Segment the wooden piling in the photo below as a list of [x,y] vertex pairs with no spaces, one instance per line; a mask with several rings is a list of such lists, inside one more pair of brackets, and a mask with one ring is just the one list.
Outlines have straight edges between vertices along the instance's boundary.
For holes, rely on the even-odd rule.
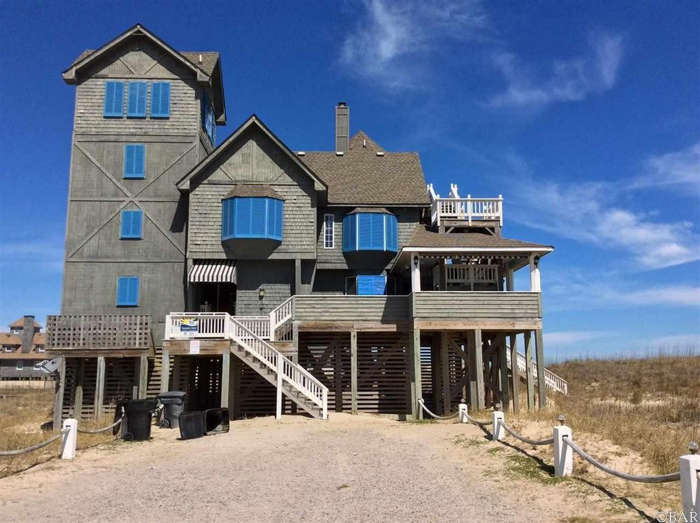
[[482,333],[481,329],[473,329],[474,347],[474,361],[476,380],[476,405],[479,410],[485,409],[485,392],[484,375],[483,354]]
[[106,371],[106,362],[104,356],[98,356],[97,359],[96,381],[94,399],[94,415],[95,419],[99,419],[102,415],[103,411],[105,375]]
[[538,406],[540,409],[546,407],[546,392],[545,373],[543,347],[543,338],[541,329],[537,329],[535,332],[536,344],[538,383]]
[[351,410],[352,414],[358,414],[358,364],[357,331],[353,329],[350,333],[350,347],[351,369]]
[[520,409],[519,402],[520,369],[519,371],[518,361],[517,342],[516,333],[511,333],[509,338],[511,361],[511,370],[512,380],[511,384],[512,388],[512,405],[514,413],[518,413]]
[[532,349],[532,340],[531,331],[525,331],[524,334],[525,356],[526,362],[526,374],[527,396],[528,411],[534,410],[535,399],[534,398],[534,381],[533,372]]

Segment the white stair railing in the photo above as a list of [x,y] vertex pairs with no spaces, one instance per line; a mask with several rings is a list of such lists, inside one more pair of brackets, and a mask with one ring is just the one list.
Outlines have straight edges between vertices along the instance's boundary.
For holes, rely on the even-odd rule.
[[273,373],[278,373],[278,359],[282,360],[281,367],[284,381],[288,383],[296,390],[300,392],[322,410],[322,418],[327,419],[327,401],[328,389],[317,379],[305,369],[284,356],[273,346],[261,338],[236,318],[228,316],[226,337],[233,340],[269,368]]
[[[551,389],[566,395],[568,394],[568,383],[566,380],[545,368],[544,370],[545,386]],[[517,362],[519,371],[521,376],[526,376],[527,369],[525,356],[521,353],[518,352]],[[511,359],[510,350],[506,350],[508,368],[511,368]],[[538,373],[536,365],[532,365],[532,370],[533,378],[537,379]]]
[[294,310],[294,296],[292,296],[283,302],[269,313],[270,339],[274,341],[280,341],[277,337],[277,331],[293,318]]

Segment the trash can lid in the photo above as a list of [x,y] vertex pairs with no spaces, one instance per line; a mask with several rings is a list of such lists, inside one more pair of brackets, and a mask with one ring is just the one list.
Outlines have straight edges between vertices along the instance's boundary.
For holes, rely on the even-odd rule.
[[126,406],[127,412],[131,412],[154,411],[156,407],[156,400],[151,398],[146,399],[141,399],[131,400],[127,401]]
[[158,399],[165,398],[183,398],[186,396],[186,392],[180,391],[167,391],[169,392],[164,392],[158,395],[157,397]]

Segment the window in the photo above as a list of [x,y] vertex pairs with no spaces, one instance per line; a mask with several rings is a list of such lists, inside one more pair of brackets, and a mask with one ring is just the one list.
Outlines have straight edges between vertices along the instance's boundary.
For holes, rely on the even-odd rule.
[[147,82],[129,82],[128,92],[127,115],[128,118],[146,118]]
[[121,210],[121,230],[120,239],[142,239],[142,230],[143,212],[140,210]]
[[24,369],[24,362],[21,360],[20,360],[16,362],[16,370],[21,371]]
[[151,89],[151,110],[150,114],[151,118],[169,118],[170,114],[170,82],[153,82]]
[[271,239],[281,241],[283,232],[283,201],[275,198],[265,197],[233,197],[222,200],[222,240],[245,238]]
[[139,278],[136,276],[120,276],[117,281],[117,295],[116,304],[118,307],[133,306],[138,306],[139,296]]
[[358,212],[344,216],[343,222],[343,251],[398,251],[398,233],[397,218],[393,214],[379,213]]
[[145,144],[125,144],[124,163],[124,170],[123,177],[126,179],[141,179],[145,178]]
[[334,248],[334,214],[324,214],[324,226],[323,230],[324,244],[324,248],[329,249]]
[[215,126],[216,128],[214,110],[210,100],[205,91],[202,94],[201,112],[202,118],[202,129],[204,129],[212,144],[215,144]]
[[121,118],[123,115],[124,82],[107,81],[105,82],[104,99],[104,117],[116,117]]

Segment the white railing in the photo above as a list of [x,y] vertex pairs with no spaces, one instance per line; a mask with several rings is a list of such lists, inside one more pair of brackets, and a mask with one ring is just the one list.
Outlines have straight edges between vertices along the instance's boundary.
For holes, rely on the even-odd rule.
[[[545,383],[546,387],[566,395],[568,394],[568,382],[559,376],[545,368],[544,373]],[[518,353],[518,367],[521,376],[526,376],[527,368],[525,355]],[[533,378],[537,380],[538,373],[536,365],[532,365],[532,370]],[[506,353],[508,366],[511,367],[511,359],[510,350],[507,350]]]
[[269,340],[271,338],[270,317],[268,316],[233,316],[233,318],[244,325],[254,333],[261,338]]
[[178,339],[203,338],[225,338],[226,321],[227,313],[223,312],[209,312],[205,313],[185,312],[180,313],[171,313],[166,316],[165,335],[165,339],[173,340]]
[[432,223],[439,226],[443,220],[454,220],[467,222],[471,226],[473,222],[486,221],[498,221],[501,227],[503,224],[503,199],[501,195],[497,198],[473,198],[469,195],[465,198],[449,198],[431,197],[431,215]]
[[269,313],[270,337],[272,340],[279,341],[283,340],[278,340],[277,331],[286,323],[292,319],[294,312],[294,296],[292,296],[283,302]]
[[327,419],[327,397],[328,389],[317,379],[305,369],[284,356],[273,346],[258,336],[235,317],[228,316],[226,337],[232,339],[270,369],[276,373],[278,369],[279,358],[282,362],[282,378],[322,410],[322,418]]
[[[496,283],[498,280],[498,266],[494,265],[480,265],[458,264],[445,264],[445,280],[448,287],[452,284],[462,285],[472,283]],[[439,266],[435,267],[439,270]]]

